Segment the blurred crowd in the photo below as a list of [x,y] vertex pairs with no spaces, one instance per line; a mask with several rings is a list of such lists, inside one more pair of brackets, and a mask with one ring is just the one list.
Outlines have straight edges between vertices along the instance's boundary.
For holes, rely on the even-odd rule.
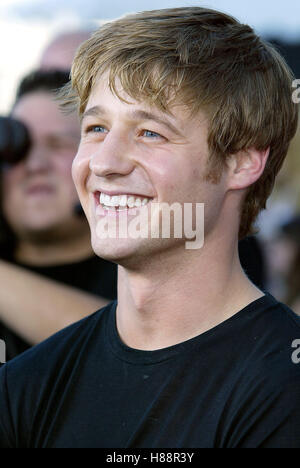
[[95,256],[91,247],[89,227],[80,205],[71,174],[72,163],[80,140],[80,123],[76,114],[62,114],[56,94],[58,89],[68,82],[73,56],[80,43],[89,37],[90,32],[78,31],[57,36],[45,50],[36,69],[22,79],[17,89],[15,101],[9,114],[0,118],[1,188],[0,239],[0,275],[2,287],[0,297],[0,338],[5,341],[7,361],[66,326],[94,312],[116,297],[117,269],[115,265]]
[[[58,35],[45,49],[35,71],[24,77],[19,85],[13,105],[9,115],[0,117],[1,197],[0,228],[0,278],[2,286],[0,296],[0,338],[6,342],[8,360],[66,326],[92,313],[116,297],[117,269],[115,265],[95,256],[91,248],[89,227],[80,206],[72,180],[71,171],[72,163],[80,138],[80,126],[77,116],[62,114],[55,92],[68,81],[73,57],[78,46],[91,35],[87,30]],[[288,305],[300,316],[300,133],[298,130],[266,211],[259,218],[257,235],[240,241],[240,256],[243,267],[254,283]]]

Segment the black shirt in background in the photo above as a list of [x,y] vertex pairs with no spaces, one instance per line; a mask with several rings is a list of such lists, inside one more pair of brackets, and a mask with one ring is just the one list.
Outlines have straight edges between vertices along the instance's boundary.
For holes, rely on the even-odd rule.
[[202,448],[242,448],[300,448],[300,366],[292,357],[295,350],[292,346],[295,339],[300,338],[300,318],[270,295],[266,295],[246,307],[234,316],[210,330],[190,340],[167,348],[154,351],[143,351],[130,348],[121,341],[116,328],[116,302],[60,332],[7,364],[0,369],[0,448]]
[[[4,258],[2,254],[2,258],[18,266],[40,275],[59,282],[110,300],[115,299],[117,295],[117,265],[100,258],[95,255],[81,261],[73,263],[61,265],[45,267],[30,266],[15,262],[11,256]],[[7,361],[15,357],[28,349],[31,345],[24,340],[13,331],[7,327],[0,321],[0,339],[4,340],[6,344],[6,357]]]

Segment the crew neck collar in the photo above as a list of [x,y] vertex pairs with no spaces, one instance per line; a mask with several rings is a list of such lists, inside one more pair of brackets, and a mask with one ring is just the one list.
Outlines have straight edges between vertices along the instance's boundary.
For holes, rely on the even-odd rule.
[[265,293],[265,295],[257,299],[229,318],[212,328],[195,337],[183,342],[161,349],[149,351],[132,348],[126,345],[121,339],[118,332],[116,322],[116,317],[117,301],[113,301],[106,324],[106,335],[112,351],[118,358],[126,362],[134,364],[153,364],[162,362],[174,358],[179,354],[185,353],[202,346],[214,335],[221,335],[232,330],[232,326],[240,321],[252,319],[254,310],[259,313],[270,307],[274,306],[278,302],[269,293]]

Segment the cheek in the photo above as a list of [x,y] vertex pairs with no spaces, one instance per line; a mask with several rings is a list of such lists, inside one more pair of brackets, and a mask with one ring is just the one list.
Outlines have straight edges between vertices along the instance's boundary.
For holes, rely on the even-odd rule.
[[86,217],[89,222],[92,218],[90,211],[91,209],[91,203],[90,196],[87,191],[88,179],[90,175],[89,167],[90,157],[83,152],[79,151],[74,159],[72,166],[72,175],[74,186],[75,187],[82,207],[85,213]]
[[73,160],[75,155],[71,154],[62,154],[57,156],[55,159],[55,170],[65,178],[71,177],[72,165]]
[[1,197],[2,203],[2,209],[5,217],[9,222],[19,215],[22,208],[22,203],[23,199],[22,192],[23,171],[16,167],[4,173],[2,177]]
[[74,156],[70,156],[62,156],[55,161],[55,171],[57,176],[61,181],[62,182],[61,187],[64,188],[69,189],[70,187],[75,190],[73,181],[72,176],[72,164]]
[[87,179],[89,174],[89,162],[90,158],[84,152],[79,150],[73,161],[72,166],[72,175],[73,181],[78,192],[80,196],[84,193]]
[[165,164],[163,161],[161,165],[155,167],[155,171],[150,169],[152,178],[158,191],[172,202],[191,201],[198,191],[199,194],[200,180],[201,182],[199,171],[193,171],[191,167],[187,166],[183,166],[181,161],[175,162],[171,164]]
[[23,180],[24,172],[23,168],[19,167],[16,167],[3,173],[2,178],[2,193],[5,199],[11,198],[12,196],[20,190],[22,181]]
[[166,157],[160,158],[149,157],[148,161],[144,157],[142,161],[142,165],[153,186],[157,192],[158,196],[164,196],[170,195],[180,187],[179,181],[179,177],[178,164],[176,164],[175,158],[171,158]]

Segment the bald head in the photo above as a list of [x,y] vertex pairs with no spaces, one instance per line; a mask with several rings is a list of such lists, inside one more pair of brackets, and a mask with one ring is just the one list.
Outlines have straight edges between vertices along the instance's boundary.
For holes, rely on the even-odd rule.
[[89,38],[92,32],[86,31],[75,31],[73,32],[65,33],[61,34],[54,39],[46,48],[43,53],[40,62],[40,69],[42,70],[59,69],[66,70],[71,68],[72,62],[76,51],[80,44]]

